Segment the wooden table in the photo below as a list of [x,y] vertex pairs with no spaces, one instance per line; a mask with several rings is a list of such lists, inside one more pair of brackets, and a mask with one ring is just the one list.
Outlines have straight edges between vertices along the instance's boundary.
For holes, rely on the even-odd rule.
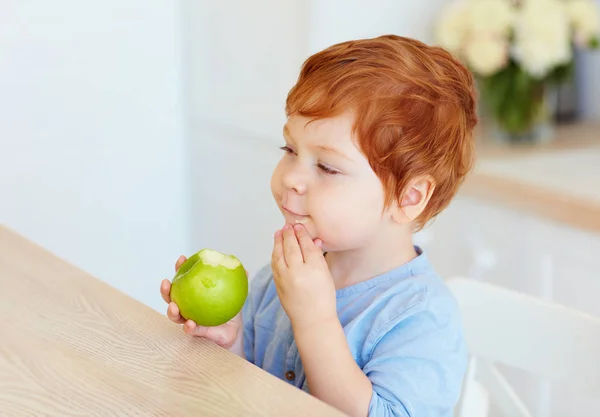
[[[82,271],[68,264],[4,227],[0,227],[0,415],[14,416],[123,415],[156,416],[160,415],[229,416],[341,416],[336,410],[234,355],[203,339],[189,337],[162,315]],[[148,285],[158,291],[159,280],[149,277]]]

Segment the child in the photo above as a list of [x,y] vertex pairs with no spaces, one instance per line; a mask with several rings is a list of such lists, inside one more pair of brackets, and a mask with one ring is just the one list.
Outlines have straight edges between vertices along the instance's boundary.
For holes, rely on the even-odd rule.
[[[477,122],[473,82],[470,73],[444,50],[396,35],[339,43],[308,58],[287,98],[283,156],[272,176],[272,194],[285,219],[285,227],[275,233],[271,262],[251,281],[249,297],[240,315],[225,325],[205,329],[181,318],[177,306],[169,300],[170,281],[164,280],[160,288],[171,320],[184,324],[185,333],[206,337],[224,347],[235,350],[252,363],[353,416],[451,416],[459,396],[467,360],[458,307],[444,283],[436,273],[422,249],[412,244],[412,235],[447,206],[472,164],[473,145],[472,131]],[[176,268],[186,259],[179,258]]]

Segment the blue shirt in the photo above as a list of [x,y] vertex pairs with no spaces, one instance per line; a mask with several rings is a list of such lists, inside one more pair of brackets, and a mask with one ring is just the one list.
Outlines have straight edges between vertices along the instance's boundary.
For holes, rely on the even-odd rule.
[[[337,291],[337,313],[355,361],[372,383],[373,390],[368,416],[386,416],[451,417],[459,396],[467,362],[467,352],[457,303],[420,248],[416,247],[418,256],[407,264],[366,281]],[[251,282],[249,296],[243,309],[244,329],[244,347],[246,359],[270,373],[308,392],[305,375],[289,320],[278,299],[270,266],[264,266]]]

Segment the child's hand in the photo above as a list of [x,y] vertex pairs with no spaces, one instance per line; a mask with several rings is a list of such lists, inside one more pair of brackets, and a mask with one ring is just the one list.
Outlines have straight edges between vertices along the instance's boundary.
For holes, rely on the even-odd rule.
[[[229,349],[235,342],[242,325],[241,313],[228,322],[222,325],[213,327],[206,327],[197,325],[193,320],[186,320],[180,316],[179,309],[175,303],[171,301],[170,294],[171,284],[169,280],[165,279],[161,283],[160,291],[163,299],[168,304],[167,315],[170,320],[176,323],[183,324],[183,329],[186,334],[195,336],[204,337],[225,348]],[[176,263],[175,268],[176,272],[187,259],[185,256],[180,256]]]
[[296,225],[293,229],[290,225],[286,225],[283,230],[276,233],[272,258],[272,267],[275,282],[280,301],[295,329],[304,329],[332,319],[337,320],[335,285],[321,250],[308,234],[304,226]]

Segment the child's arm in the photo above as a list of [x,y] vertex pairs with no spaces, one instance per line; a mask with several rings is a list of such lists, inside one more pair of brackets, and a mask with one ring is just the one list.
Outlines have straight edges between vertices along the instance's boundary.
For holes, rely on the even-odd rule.
[[342,327],[337,319],[303,329],[294,329],[295,338],[305,371],[308,384],[311,394],[352,416],[367,416],[373,391],[372,384],[368,378],[357,365],[351,353]]
[[350,415],[366,416],[372,394],[372,386],[369,380],[357,365],[352,356],[342,327],[337,316],[335,287],[326,263],[320,249],[316,246],[302,226],[296,226],[295,231],[290,226],[286,226],[283,231],[276,234],[273,253],[272,266],[276,286],[281,303],[291,321],[296,341],[306,374],[311,394]]

